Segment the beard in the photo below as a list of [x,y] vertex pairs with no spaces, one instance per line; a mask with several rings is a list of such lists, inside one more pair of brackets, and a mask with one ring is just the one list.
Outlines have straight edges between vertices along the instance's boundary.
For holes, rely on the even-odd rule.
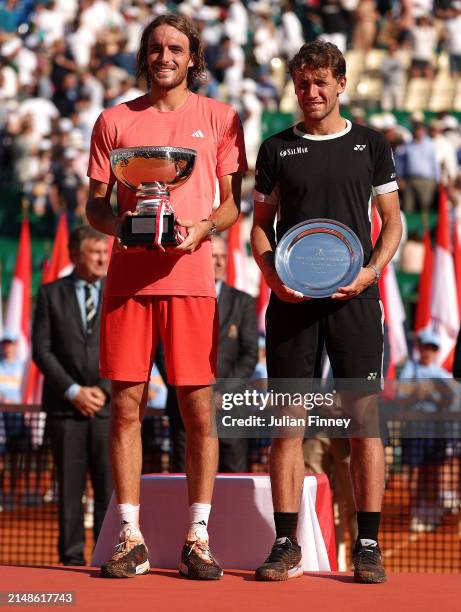
[[169,90],[173,89],[177,87],[183,83],[187,83],[188,69],[180,70],[176,71],[170,75],[164,76],[160,73],[154,68],[149,68],[149,77],[151,85],[153,85],[157,88],[165,90]]

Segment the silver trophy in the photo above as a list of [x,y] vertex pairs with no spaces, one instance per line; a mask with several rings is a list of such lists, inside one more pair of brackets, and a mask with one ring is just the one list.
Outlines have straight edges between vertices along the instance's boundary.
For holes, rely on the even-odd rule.
[[176,216],[169,199],[170,191],[185,183],[192,174],[196,157],[196,151],[192,149],[171,147],[145,146],[147,147],[132,147],[113,150],[109,155],[112,169],[118,181],[130,189],[136,192],[137,200],[135,215],[126,217],[123,229],[122,243],[128,247],[134,246],[164,250],[164,246],[177,246],[183,239],[176,226]]
[[275,253],[275,264],[278,276],[286,286],[310,298],[326,298],[335,293],[339,287],[348,285],[356,279],[363,265],[363,250],[359,239],[352,229],[344,224],[334,220],[319,218],[300,223],[287,231],[278,244]]

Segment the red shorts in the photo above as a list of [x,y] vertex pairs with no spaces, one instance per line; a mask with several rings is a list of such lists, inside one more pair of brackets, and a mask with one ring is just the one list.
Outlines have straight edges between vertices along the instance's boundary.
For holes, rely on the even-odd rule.
[[218,333],[219,329],[217,303],[215,298],[209,297],[174,296],[159,296],[146,295],[137,297],[115,296],[104,296],[101,326],[100,349],[100,376],[114,380],[140,382],[149,380],[159,338],[160,336],[164,345],[166,366],[169,383],[176,386],[206,386],[214,383],[216,375]]

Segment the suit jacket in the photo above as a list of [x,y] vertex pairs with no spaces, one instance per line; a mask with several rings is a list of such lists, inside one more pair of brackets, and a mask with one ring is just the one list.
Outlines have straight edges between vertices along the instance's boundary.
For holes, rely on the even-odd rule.
[[[44,383],[42,405],[45,411],[53,416],[66,417],[85,418],[64,396],[65,391],[75,382],[83,386],[99,386],[110,397],[110,381],[99,377],[99,339],[103,281],[93,333],[87,337],[85,332],[75,290],[73,274],[53,282],[42,286],[39,291],[33,323],[33,358],[44,376]],[[108,399],[106,406],[96,414],[100,417],[109,417]]]
[[456,344],[455,349],[453,369],[453,376],[458,379],[461,378],[461,329],[458,335]]
[[247,379],[252,373],[258,360],[258,333],[255,303],[253,298],[248,294],[222,283],[218,300],[219,324],[218,378],[236,378]]

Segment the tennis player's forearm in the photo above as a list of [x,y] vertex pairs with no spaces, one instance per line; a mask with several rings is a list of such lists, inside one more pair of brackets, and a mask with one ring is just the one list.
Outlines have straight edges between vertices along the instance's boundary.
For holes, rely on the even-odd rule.
[[254,225],[251,231],[251,246],[253,255],[257,264],[266,280],[275,273],[275,240],[270,239],[265,229],[258,225]]
[[236,203],[233,197],[230,198],[221,203],[219,207],[213,211],[209,218],[216,224],[216,231],[221,232],[229,228],[237,221],[239,214],[239,203]]
[[110,235],[116,235],[116,230],[118,222],[118,218],[114,213],[109,203],[102,197],[96,197],[87,201],[86,208],[86,215],[90,224],[96,229],[101,232]]
[[400,243],[402,232],[402,226],[400,216],[396,219],[391,219],[383,222],[381,232],[375,246],[369,263],[376,266],[381,271],[389,262],[395,254]]

